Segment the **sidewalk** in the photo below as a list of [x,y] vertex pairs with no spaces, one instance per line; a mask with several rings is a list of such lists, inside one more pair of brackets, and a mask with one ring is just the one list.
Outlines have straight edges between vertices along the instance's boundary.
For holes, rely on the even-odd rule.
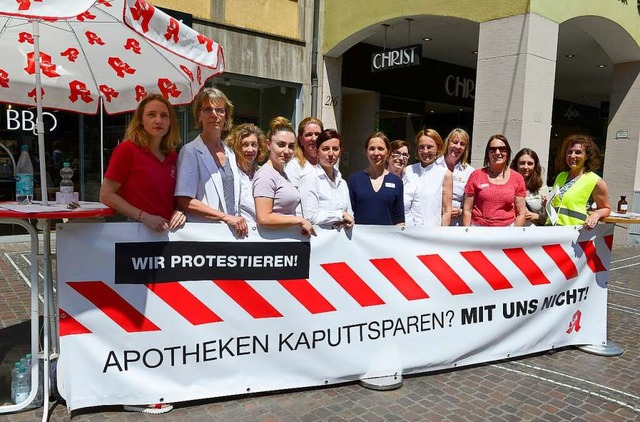
[[[208,421],[452,421],[636,421],[640,420],[640,249],[614,248],[608,310],[609,339],[626,350],[620,357],[600,357],[569,348],[554,353],[533,355],[518,359],[404,378],[404,387],[398,390],[385,392],[367,390],[354,383],[322,388],[288,391],[275,394],[249,395],[212,400],[178,403],[172,412],[158,416],[128,413],[118,406],[83,409],[69,415],[64,405],[55,405],[50,421],[141,421],[145,420]],[[25,281],[28,276],[29,244],[25,242],[0,243],[0,402],[7,403],[9,398],[10,368],[15,360],[26,353],[29,347],[28,321],[29,289]],[[0,416],[5,421],[36,421],[42,418],[42,409]]]

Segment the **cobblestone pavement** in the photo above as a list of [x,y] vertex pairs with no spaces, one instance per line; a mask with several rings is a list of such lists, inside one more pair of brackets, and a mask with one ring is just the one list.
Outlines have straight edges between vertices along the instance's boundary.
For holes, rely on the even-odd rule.
[[[323,388],[295,390],[277,393],[229,397],[223,399],[180,403],[169,414],[154,416],[123,412],[121,407],[104,407],[85,409],[69,414],[64,405],[53,405],[50,421],[141,421],[146,420],[209,421],[260,421],[265,422],[288,421],[497,421],[640,421],[640,249],[616,247],[613,254],[608,311],[609,338],[626,350],[620,357],[599,357],[571,348],[510,360],[405,378],[402,389],[384,392],[367,390],[355,383]],[[24,276],[28,276],[29,244],[22,242],[0,244],[0,402],[7,402],[10,382],[10,364],[29,349],[28,322],[29,291]],[[35,421],[42,419],[42,409],[0,416],[3,421]]]

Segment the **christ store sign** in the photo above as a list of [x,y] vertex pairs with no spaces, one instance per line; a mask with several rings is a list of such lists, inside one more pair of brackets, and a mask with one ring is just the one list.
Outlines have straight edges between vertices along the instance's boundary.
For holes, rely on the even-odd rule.
[[422,51],[422,46],[418,44],[398,48],[374,52],[371,57],[371,71],[374,72],[399,68],[402,67],[419,66]]

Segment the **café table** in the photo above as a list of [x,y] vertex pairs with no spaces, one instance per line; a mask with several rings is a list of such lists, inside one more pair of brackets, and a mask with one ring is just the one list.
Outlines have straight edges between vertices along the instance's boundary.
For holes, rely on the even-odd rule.
[[[35,202],[30,205],[21,205],[14,202],[0,202],[0,224],[13,224],[23,227],[28,233],[30,237],[31,275],[30,273],[31,293],[30,297],[31,341],[31,354],[33,358],[33,363],[31,367],[31,390],[27,399],[18,404],[0,406],[0,414],[18,411],[26,408],[35,400],[39,382],[39,367],[37,359],[43,359],[43,421],[48,420],[50,387],[50,360],[56,358],[59,351],[59,342],[58,327],[59,320],[57,303],[54,291],[54,282],[52,274],[51,257],[51,220],[62,219],[66,220],[99,218],[113,215],[114,211],[100,203],[80,201],[78,207],[73,209],[67,205],[58,205],[52,204],[45,206]],[[40,292],[39,273],[39,262],[42,262],[43,280],[42,286],[43,308],[43,337],[42,348],[39,343],[39,296]],[[43,248],[40,252],[38,229],[42,231]],[[37,220],[36,228],[30,221]]]

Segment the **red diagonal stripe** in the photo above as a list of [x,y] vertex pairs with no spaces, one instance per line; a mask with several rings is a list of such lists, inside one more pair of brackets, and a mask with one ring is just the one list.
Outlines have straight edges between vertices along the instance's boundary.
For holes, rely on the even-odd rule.
[[528,255],[523,248],[512,248],[508,249],[502,249],[507,256],[521,271],[532,285],[550,284],[550,282],[542,271]]
[[447,290],[453,295],[468,294],[473,292],[470,288],[446,262],[437,254],[430,255],[426,255],[418,256],[418,258],[434,275]]
[[494,290],[509,289],[513,287],[507,279],[481,251],[466,251],[460,253],[471,265],[487,282]]
[[92,332],[87,328],[72,317],[65,311],[61,307],[59,310],[59,333],[60,337],[69,335],[84,334],[91,334]]
[[232,299],[248,313],[254,318],[276,318],[282,316],[275,308],[244,280],[212,280],[220,288]]
[[127,332],[136,332],[159,331],[160,329],[129,303],[110,287],[101,281],[84,281],[80,282],[68,282],[67,284],[91,302],[117,324]]
[[323,296],[305,279],[296,279],[294,280],[277,280],[281,285],[312,314],[315,314],[336,311],[335,307]]
[[361,306],[372,306],[386,304],[345,262],[339,262],[337,263],[331,263],[321,264],[321,266],[331,277],[335,279],[338,284]]
[[222,322],[221,318],[205,305],[180,283],[176,282],[168,282],[166,283],[156,283],[146,284],[146,286],[177,312],[193,325],[200,325],[210,323]]
[[562,272],[566,278],[568,280],[577,276],[578,272],[577,268],[573,260],[560,244],[553,244],[551,245],[543,245],[542,248],[547,254],[555,263]]
[[604,240],[607,247],[608,247],[609,251],[612,251],[613,243],[613,235],[606,235],[608,236],[604,236]]
[[578,243],[583,250],[587,259],[587,263],[590,269],[595,273],[607,270],[600,259],[597,253],[596,247],[593,241],[583,241]]
[[394,258],[382,258],[380,259],[371,259],[370,261],[394,286],[408,301],[416,300],[429,298],[428,294],[424,291],[406,271],[399,264]]

